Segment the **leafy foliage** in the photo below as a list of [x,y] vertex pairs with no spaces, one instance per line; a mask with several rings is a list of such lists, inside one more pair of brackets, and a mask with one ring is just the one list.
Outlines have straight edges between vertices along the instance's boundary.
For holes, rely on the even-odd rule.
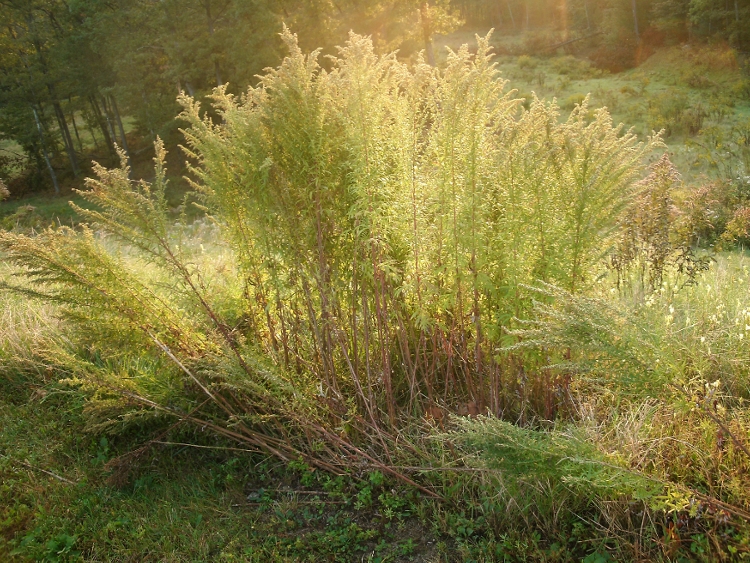
[[[372,397],[381,396],[392,423],[397,404],[453,403],[461,396],[498,412],[502,407],[495,378],[499,369],[492,351],[512,317],[529,304],[519,285],[539,278],[560,283],[574,291],[588,285],[611,244],[645,151],[658,144],[656,139],[644,146],[612,125],[606,110],[598,110],[590,121],[585,101],[561,124],[557,106],[535,99],[526,111],[504,89],[490,58],[487,39],[480,39],[475,57],[465,48],[451,55],[442,73],[420,63],[411,72],[391,55],[377,57],[368,39],[352,36],[328,73],[318,67],[315,53],[305,58],[290,33],[284,35],[292,55],[239,100],[218,89],[214,98],[221,126],[200,115],[197,103],[183,97],[189,155],[198,162],[196,187],[218,215],[238,256],[248,288],[248,315],[253,325],[265,321],[264,329],[255,333],[285,366],[312,366],[332,396],[354,396],[377,419]],[[331,376],[347,372],[349,382]]]
[[688,282],[693,281],[698,273],[708,267],[708,257],[698,256],[695,248],[696,238],[696,220],[687,209],[681,209],[674,203],[674,198],[680,185],[680,175],[665,155],[653,165],[651,173],[638,185],[639,190],[623,220],[621,239],[617,250],[612,257],[612,264],[618,275],[618,285],[627,275],[628,270],[634,267],[638,270],[641,284],[647,284],[652,291],[660,287],[666,271],[670,268],[675,268],[681,273],[686,273]]

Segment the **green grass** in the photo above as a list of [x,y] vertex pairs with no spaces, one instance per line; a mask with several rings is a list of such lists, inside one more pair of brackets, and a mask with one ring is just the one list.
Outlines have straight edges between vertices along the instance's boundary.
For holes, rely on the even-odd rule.
[[27,159],[21,146],[11,139],[0,139],[0,179],[6,181],[10,178],[21,172],[22,166],[26,163]]
[[[560,546],[547,546],[540,536],[493,535],[482,520],[468,516],[466,506],[440,512],[414,490],[396,485],[376,472],[362,478],[335,477],[311,471],[303,463],[282,464],[247,453],[222,450],[223,446],[197,432],[180,431],[171,436],[177,445],[155,445],[132,466],[127,484],[116,487],[108,483],[107,461],[137,446],[137,435],[125,440],[87,434],[82,393],[56,384],[15,386],[5,380],[0,408],[0,422],[5,430],[0,437],[0,559],[7,561],[233,561],[256,562],[326,561],[349,562],[464,561],[473,556],[478,561],[522,560],[532,554],[541,558],[561,550]],[[523,554],[523,558],[495,559],[498,553]],[[205,445],[209,450],[182,446],[183,442]]]
[[76,213],[69,204],[71,201],[80,206],[85,207],[89,204],[77,194],[69,194],[66,196],[54,197],[39,195],[19,199],[0,202],[0,226],[8,229],[19,227],[24,229],[33,228],[38,229],[53,225],[64,225],[71,226],[77,224],[79,219]]
[[[126,433],[106,434],[92,428],[92,412],[87,409],[87,392],[57,381],[67,374],[55,372],[43,352],[66,338],[65,322],[57,319],[54,308],[18,295],[0,292],[0,532],[0,561],[260,561],[351,561],[352,555],[367,561],[439,560],[458,549],[455,542],[425,517],[432,506],[414,491],[395,484],[378,473],[336,477],[312,471],[302,463],[285,464],[233,448],[235,444],[222,442],[196,428],[181,427],[160,439],[169,444],[154,444],[140,457],[121,465],[115,474],[106,463],[136,449],[154,436],[162,421],[131,422]],[[212,262],[219,267],[221,251],[209,246]],[[7,278],[7,270],[0,262],[0,279]]]
[[[0,292],[0,540],[0,560],[16,562],[34,561],[360,561],[519,561],[528,560],[573,561],[595,552],[588,542],[579,542],[595,532],[566,517],[552,535],[511,527],[495,527],[486,515],[504,512],[493,492],[471,474],[438,473],[428,478],[451,500],[442,506],[368,468],[339,477],[312,470],[301,462],[285,463],[233,449],[237,445],[224,442],[198,428],[182,427],[159,440],[171,444],[156,444],[115,474],[107,463],[140,447],[164,426],[159,419],[128,424],[126,433],[111,426],[109,435],[94,427],[98,420],[83,390],[57,382],[68,374],[56,372],[43,352],[68,335],[65,322],[57,319],[54,307],[17,295]],[[207,243],[205,258],[219,271],[227,257]]]
[[22,148],[19,144],[12,140],[8,139],[0,139],[0,152],[9,152],[15,154],[22,154]]
[[[701,130],[696,135],[681,130],[665,137],[670,157],[687,182],[699,182],[702,174],[709,174],[714,171],[703,162],[694,141],[703,142],[705,131],[712,127],[728,135],[730,128],[750,115],[750,96],[739,97],[734,91],[743,80],[747,80],[731,61],[711,68],[695,63],[704,56],[709,60],[726,58],[726,51],[707,47],[693,47],[694,54],[689,58],[679,46],[659,51],[637,68],[615,74],[578,64],[575,58],[555,56],[546,58],[525,57],[525,64],[520,57],[500,57],[499,62],[504,77],[510,80],[510,86],[524,96],[535,92],[539,97],[556,98],[562,108],[569,111],[583,96],[590,94],[591,108],[607,106],[615,123],[624,123],[626,128],[633,127],[641,137],[663,127],[663,123],[650,117],[649,107],[682,96],[689,107],[699,105],[708,111],[714,106],[720,111],[705,117]],[[660,108],[655,107],[650,115],[658,115]],[[696,75],[705,81],[701,84]]]
[[[411,489],[397,485],[375,472],[361,478],[335,477],[311,471],[302,463],[281,464],[252,454],[220,449],[231,444],[219,444],[198,432],[179,431],[169,438],[178,444],[154,446],[132,466],[128,482],[118,487],[109,484],[106,462],[138,445],[138,435],[125,440],[87,434],[82,393],[56,384],[9,387],[5,381],[0,408],[0,456],[0,560],[12,562],[49,561],[291,562],[296,561],[444,562],[453,561],[575,561],[598,551],[585,540],[588,526],[561,520],[556,542],[534,530],[494,530],[472,497],[440,509]],[[186,442],[219,449],[201,449],[178,445]]]
[[[32,229],[38,230],[53,226],[77,226],[81,219],[71,206],[70,202],[85,209],[92,208],[92,204],[76,193],[71,193],[58,197],[51,197],[47,195],[36,195],[19,199],[9,200],[0,202],[0,228],[11,229],[19,229],[25,231]],[[190,203],[183,208],[186,191],[184,183],[180,183],[180,178],[173,178],[166,194],[168,204],[175,219],[184,211],[188,219],[193,220],[203,216],[204,212]]]
[[[413,516],[414,492],[402,491],[406,503],[388,516],[378,494],[396,498],[386,491],[383,480],[365,493],[349,479],[334,479],[294,467],[283,467],[246,453],[157,445],[134,465],[127,484],[116,488],[108,483],[105,462],[137,445],[137,435],[125,441],[86,434],[83,394],[56,384],[21,385],[4,380],[0,414],[3,431],[0,440],[0,559],[7,561],[283,561],[310,560],[350,561],[354,552],[361,558],[373,553],[388,561],[406,560],[399,555],[434,552],[429,524]],[[172,438],[201,444],[201,436],[182,433]],[[355,510],[358,498],[374,499],[369,509]]]

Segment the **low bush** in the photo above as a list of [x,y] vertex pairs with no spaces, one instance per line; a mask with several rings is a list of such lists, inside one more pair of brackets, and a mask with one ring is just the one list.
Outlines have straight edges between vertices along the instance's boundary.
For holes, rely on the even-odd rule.
[[709,114],[702,104],[698,103],[688,108],[684,113],[682,117],[682,124],[687,134],[693,136],[698,134],[702,130],[705,119]]
[[733,83],[730,88],[730,95],[732,98],[743,99],[750,99],[750,79],[744,78]]
[[587,96],[583,94],[573,94],[565,99],[561,104],[561,108],[568,111],[572,111],[575,107],[583,104],[586,99],[587,101]]
[[538,61],[536,58],[525,55],[520,55],[517,60],[517,64],[521,69],[528,70],[532,70],[536,69],[538,65]]
[[711,80],[705,76],[705,70],[693,70],[688,72],[684,79],[685,83],[692,88],[701,89],[707,89],[716,87],[716,84]]
[[570,55],[565,55],[567,56],[558,57],[551,60],[550,64],[553,71],[561,75],[570,75],[578,79],[584,79],[590,76],[591,72],[591,65],[587,60],[574,57]]
[[639,49],[635,38],[629,35],[614,38],[610,41],[603,42],[593,51],[589,57],[596,67],[615,73],[635,67],[638,62]]
[[678,92],[663,92],[650,98],[648,104],[648,127],[656,131],[663,130],[666,137],[678,134],[696,135],[702,130],[705,120],[709,114],[707,109],[700,103],[692,104],[686,94]]

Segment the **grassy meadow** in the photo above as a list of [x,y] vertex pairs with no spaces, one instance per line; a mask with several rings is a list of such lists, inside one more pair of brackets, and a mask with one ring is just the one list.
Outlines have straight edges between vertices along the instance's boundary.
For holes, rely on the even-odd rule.
[[[0,559],[14,561],[586,561],[739,561],[750,557],[750,268],[747,190],[750,97],[741,59],[722,45],[663,48],[632,71],[609,73],[571,56],[499,55],[493,68],[486,42],[443,59],[441,73],[375,55],[366,40],[354,37],[325,74],[286,36],[291,55],[243,100],[215,92],[216,124],[188,97],[181,98],[192,186],[198,193],[181,208],[184,184],[167,169],[160,144],[148,182],[131,182],[126,168],[96,169],[88,193],[61,199],[39,197],[0,202],[0,533]],[[663,129],[663,142],[646,137]],[[632,126],[637,139],[615,125]]]

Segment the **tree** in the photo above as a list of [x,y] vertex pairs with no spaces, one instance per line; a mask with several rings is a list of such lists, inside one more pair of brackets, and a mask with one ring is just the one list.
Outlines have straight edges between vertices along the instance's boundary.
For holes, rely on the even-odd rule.
[[[64,31],[57,17],[60,5],[54,1],[35,0],[31,2],[9,1],[3,3],[2,21],[0,30],[4,56],[1,61],[0,106],[3,110],[4,134],[20,143],[29,154],[35,154],[37,162],[43,156],[56,192],[60,191],[47,148],[57,152],[57,142],[61,141],[68,158],[73,174],[78,175],[78,161],[59,93],[67,88],[62,70],[53,60],[51,53]],[[50,109],[57,127],[54,131],[47,120]],[[29,135],[28,131],[35,131],[35,135]]]

